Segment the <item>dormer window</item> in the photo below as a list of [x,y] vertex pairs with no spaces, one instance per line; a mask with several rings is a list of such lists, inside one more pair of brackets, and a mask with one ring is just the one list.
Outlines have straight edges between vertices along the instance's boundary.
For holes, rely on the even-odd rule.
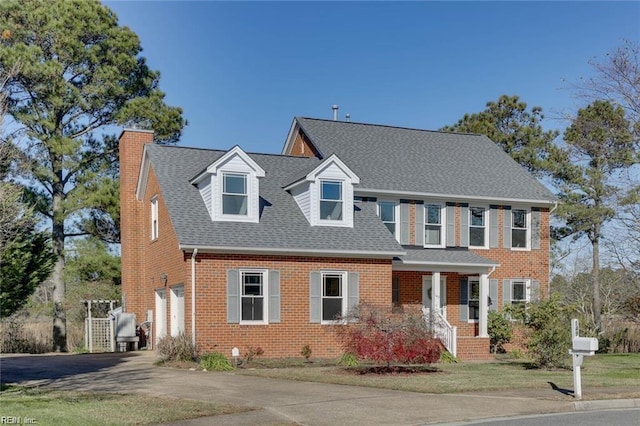
[[338,181],[321,180],[320,183],[321,187],[320,208],[320,220],[336,220],[341,221],[343,217],[343,199],[342,182]]
[[306,174],[283,188],[290,193],[309,222],[311,226],[353,227],[354,221],[354,186],[360,183],[359,177],[340,160],[334,153]]
[[243,174],[227,173],[223,173],[223,189],[222,196],[223,200],[222,205],[223,215],[242,215],[246,217],[248,210],[247,175]]
[[260,219],[260,179],[265,177],[265,171],[254,159],[239,147],[235,146],[211,164],[202,172],[191,181],[198,189],[213,221],[244,222],[258,223]]

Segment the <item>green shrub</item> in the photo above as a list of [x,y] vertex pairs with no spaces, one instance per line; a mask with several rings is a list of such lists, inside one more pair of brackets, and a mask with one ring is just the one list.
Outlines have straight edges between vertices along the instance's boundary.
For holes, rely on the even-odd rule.
[[525,357],[525,354],[520,349],[516,348],[513,348],[509,353],[509,355],[513,358],[517,359],[521,359]]
[[569,356],[568,352],[571,346],[571,318],[572,310],[570,306],[562,304],[557,296],[553,296],[546,300],[527,305],[526,309],[512,309],[507,311],[512,313],[513,317],[521,320],[531,330],[527,344],[528,354],[537,366],[547,368],[566,367]]
[[510,342],[513,337],[513,327],[511,321],[505,318],[505,314],[494,311],[489,311],[488,316],[488,332],[490,339],[490,348],[493,353],[505,353],[503,344]]
[[459,360],[448,351],[443,351],[440,355],[440,362],[445,363],[457,363],[458,361]]
[[223,354],[218,352],[203,355],[200,359],[200,366],[208,371],[228,371],[233,370],[233,368],[229,361]]
[[159,339],[157,346],[157,352],[163,361],[194,361],[197,357],[197,351],[195,346],[192,342],[190,337],[186,336],[183,332],[176,336],[165,336]]
[[358,359],[357,358],[354,354],[347,352],[342,355],[338,361],[337,364],[342,366],[349,367],[354,367],[359,365]]

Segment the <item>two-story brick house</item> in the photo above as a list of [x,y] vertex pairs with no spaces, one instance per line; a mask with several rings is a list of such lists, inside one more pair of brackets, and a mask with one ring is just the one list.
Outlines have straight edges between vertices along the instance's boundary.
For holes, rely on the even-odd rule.
[[488,358],[487,312],[505,304],[531,301],[549,291],[549,214],[555,197],[487,137],[296,117],[289,132],[281,155],[247,153],[237,146],[225,151],[154,145],[152,132],[125,129],[120,138],[122,253],[122,287],[125,310],[154,321],[154,337],[186,332],[203,352],[215,350],[230,354],[231,348],[262,347],[268,357],[297,356],[304,345],[310,345],[315,356],[339,356],[342,350],[330,325],[335,317],[361,302],[385,307],[421,305],[438,319],[438,332],[449,349],[462,359]]

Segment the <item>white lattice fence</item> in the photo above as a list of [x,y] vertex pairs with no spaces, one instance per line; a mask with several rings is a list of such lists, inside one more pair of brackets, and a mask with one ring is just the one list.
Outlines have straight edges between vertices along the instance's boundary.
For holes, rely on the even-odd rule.
[[111,352],[115,351],[115,342],[113,321],[108,318],[87,318],[85,324],[85,339],[89,352]]

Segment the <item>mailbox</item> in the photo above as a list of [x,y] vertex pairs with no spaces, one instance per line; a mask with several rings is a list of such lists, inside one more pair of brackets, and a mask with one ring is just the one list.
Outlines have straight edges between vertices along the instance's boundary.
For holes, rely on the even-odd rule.
[[599,346],[597,338],[581,337],[574,337],[572,344],[572,351],[575,353],[587,353],[593,355],[597,351]]

